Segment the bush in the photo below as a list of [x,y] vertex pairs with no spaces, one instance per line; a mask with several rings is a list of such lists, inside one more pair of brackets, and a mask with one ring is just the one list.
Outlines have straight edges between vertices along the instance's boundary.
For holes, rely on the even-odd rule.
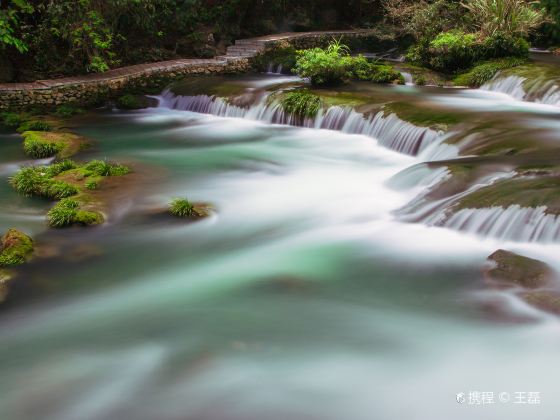
[[461,31],[451,31],[438,34],[435,39],[430,42],[428,51],[429,53],[429,66],[436,70],[451,73],[459,70],[468,68],[481,58],[481,50],[477,44],[477,37],[473,34],[468,34]]
[[318,96],[306,90],[296,90],[284,94],[280,102],[284,111],[297,116],[302,117],[312,118],[316,116],[322,106],[322,101]]
[[479,87],[493,78],[499,71],[525,64],[527,60],[515,57],[511,58],[498,59],[482,63],[476,66],[468,72],[461,74],[454,79],[454,84],[460,86]]
[[340,84],[351,77],[351,68],[353,63],[352,59],[349,55],[348,47],[338,42],[332,42],[326,49],[318,48],[297,51],[297,55],[296,64],[294,70],[300,77],[309,78],[312,84],[318,86],[328,86]]
[[169,207],[169,212],[174,216],[183,218],[188,217],[192,217],[197,216],[197,214],[192,203],[191,203],[186,199],[179,198],[175,198],[170,202]]
[[51,131],[52,127],[48,122],[40,120],[28,120],[23,123],[17,128],[17,132],[22,133],[28,131]]
[[503,33],[497,33],[484,39],[483,43],[484,53],[484,58],[488,59],[492,58],[513,57],[520,57],[527,58],[529,54],[529,44],[524,38],[510,36]]

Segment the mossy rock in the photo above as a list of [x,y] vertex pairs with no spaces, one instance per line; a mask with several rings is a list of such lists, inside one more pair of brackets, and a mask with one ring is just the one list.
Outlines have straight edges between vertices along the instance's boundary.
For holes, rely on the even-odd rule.
[[499,206],[505,208],[514,205],[518,205],[522,207],[531,208],[546,206],[548,214],[560,214],[560,176],[545,176],[534,178],[531,177],[527,178],[523,177],[504,180],[479,189],[460,199],[453,207],[453,211],[457,211],[468,208],[480,209]]
[[548,290],[535,290],[520,293],[519,296],[527,303],[544,311],[549,312],[560,315],[560,292],[556,291]]
[[8,267],[23,264],[30,258],[33,252],[33,241],[29,236],[22,232],[15,229],[9,229],[0,239],[0,267]]
[[532,289],[540,288],[546,286],[554,276],[553,271],[548,265],[541,261],[522,256],[506,250],[500,249],[495,252],[488,257],[488,261],[494,265],[485,272],[487,278],[505,285],[518,286],[525,288]]
[[117,98],[116,103],[117,108],[123,110],[133,110],[142,109],[155,106],[158,102],[153,99],[149,98],[143,95],[136,95],[128,94]]
[[81,150],[86,144],[82,138],[75,134],[67,132],[31,131],[26,131],[22,134],[24,141],[24,152],[30,157],[36,159],[52,157],[63,159],[73,156]]
[[169,204],[167,212],[171,215],[178,218],[189,220],[196,220],[200,219],[205,218],[211,215],[212,210],[212,206],[210,204],[197,202],[191,203],[189,200],[180,198],[174,198]]
[[387,114],[396,114],[400,119],[421,127],[428,127],[436,130],[447,131],[450,126],[457,124],[463,120],[463,116],[461,114],[439,109],[431,109],[420,104],[413,104],[405,102],[392,102],[387,104],[383,107],[383,111]]

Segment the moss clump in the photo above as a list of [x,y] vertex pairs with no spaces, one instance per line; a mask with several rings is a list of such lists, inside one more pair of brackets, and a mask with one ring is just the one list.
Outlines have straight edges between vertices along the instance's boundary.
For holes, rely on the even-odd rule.
[[9,229],[0,239],[0,267],[7,267],[21,264],[27,261],[33,252],[33,242],[31,238],[25,234],[15,229]]
[[401,119],[418,126],[429,127],[446,130],[450,126],[458,123],[462,120],[460,114],[440,110],[436,110],[418,106],[404,102],[392,102],[382,107],[386,114],[394,113]]
[[493,263],[493,267],[486,271],[487,277],[494,281],[503,282],[532,289],[545,286],[550,280],[552,276],[552,271],[550,267],[541,261],[533,259],[500,249],[489,256],[488,260]]
[[72,133],[60,132],[30,131],[23,132],[24,144],[24,152],[29,156],[36,159],[56,156],[60,158],[66,158],[71,156],[79,151],[82,145],[80,137]]
[[117,108],[124,110],[133,110],[146,108],[149,106],[149,102],[146,97],[139,95],[126,94],[117,98],[116,103]]
[[403,85],[405,82],[404,76],[398,71],[391,66],[386,64],[372,63],[362,56],[358,56],[353,58],[351,67],[351,71],[353,78],[365,81],[370,81],[376,83],[392,83],[396,82]]
[[528,61],[524,58],[510,57],[509,58],[497,59],[481,63],[477,65],[470,70],[455,77],[454,82],[455,86],[460,86],[479,87],[493,78],[499,71],[516,67],[524,64]]
[[479,189],[464,197],[452,208],[455,211],[468,208],[484,208],[500,206],[505,208],[514,205],[534,208],[546,205],[548,213],[555,214],[560,214],[560,196],[557,191],[560,191],[560,177],[556,176],[545,176],[536,178],[515,178],[497,182],[489,186]]
[[297,90],[286,93],[282,96],[280,102],[284,111],[297,116],[301,117],[314,118],[322,107],[322,102],[320,97],[306,90]]
[[68,159],[51,165],[42,167],[38,166],[21,168],[10,180],[11,185],[20,193],[29,196],[40,196],[61,201],[49,211],[47,219],[50,226],[55,227],[61,227],[73,225],[82,225],[87,226],[103,223],[104,219],[101,212],[96,210],[102,204],[92,190],[98,190],[106,177],[119,176],[130,173],[130,169],[126,166],[102,161],[93,161],[80,165]]
[[87,226],[96,225],[103,223],[104,219],[101,213],[81,209],[81,204],[76,200],[69,198],[65,198],[60,201],[50,209],[47,215],[48,224],[52,227],[59,228],[75,225]]

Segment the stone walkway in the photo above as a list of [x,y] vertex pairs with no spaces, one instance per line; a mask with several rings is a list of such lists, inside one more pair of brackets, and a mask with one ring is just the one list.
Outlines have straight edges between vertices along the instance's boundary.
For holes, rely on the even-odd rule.
[[221,74],[245,72],[251,69],[251,58],[282,41],[287,41],[300,48],[307,48],[319,45],[332,37],[362,37],[372,33],[372,30],[343,30],[339,31],[297,32],[282,33],[253,38],[236,40],[234,45],[227,48],[226,55],[216,57],[212,59],[181,59],[135,65],[110,70],[106,72],[79,76],[37,81],[30,83],[10,83],[0,84],[0,109],[24,108],[36,105],[56,106],[65,103],[88,103],[100,97],[107,97],[107,93],[118,94],[132,87],[145,87],[157,82],[167,82],[190,75],[207,74]]

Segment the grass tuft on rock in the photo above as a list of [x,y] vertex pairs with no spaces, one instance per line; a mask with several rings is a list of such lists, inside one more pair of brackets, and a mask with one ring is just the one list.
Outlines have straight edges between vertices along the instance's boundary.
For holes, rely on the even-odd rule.
[[457,76],[454,80],[454,84],[457,86],[466,86],[476,88],[481,86],[491,80],[499,71],[516,67],[526,64],[527,60],[522,58],[512,57],[507,57],[509,58],[498,59],[487,61],[477,65],[468,71]]
[[187,199],[179,198],[174,198],[169,204],[169,212],[174,216],[182,218],[193,217],[199,216],[195,209],[194,205]]
[[28,120],[21,124],[16,130],[19,134],[27,131],[52,131],[52,126],[48,122],[41,120]]
[[0,239],[0,267],[6,267],[13,266],[25,263],[29,258],[33,251],[33,241],[28,235],[15,229],[9,229]]
[[27,131],[22,134],[24,141],[24,152],[29,156],[36,159],[52,157],[56,156],[60,158],[66,158],[74,154],[81,149],[82,141],[79,136],[72,133],[60,132],[32,131]]
[[283,95],[280,101],[282,107],[285,112],[304,118],[314,118],[318,113],[322,106],[322,101],[320,97],[306,90],[294,90]]
[[66,198],[61,200],[50,209],[47,215],[47,218],[49,226],[56,228],[68,227],[74,225],[91,226],[101,224],[104,220],[103,216],[99,212],[89,211],[81,209],[81,204],[76,200],[70,198]]

